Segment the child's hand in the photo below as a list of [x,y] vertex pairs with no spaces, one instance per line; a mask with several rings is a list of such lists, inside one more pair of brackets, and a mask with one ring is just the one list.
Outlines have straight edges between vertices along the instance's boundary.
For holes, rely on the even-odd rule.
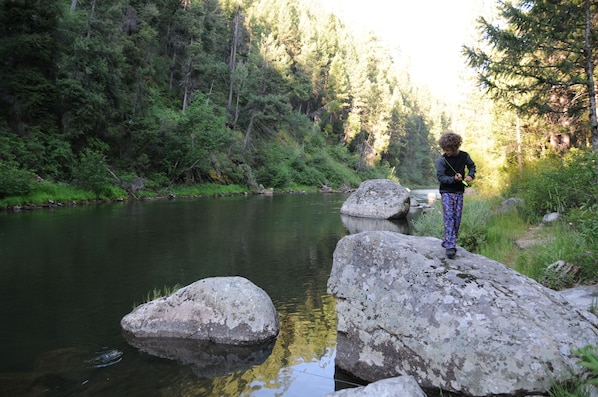
[[454,178],[457,181],[462,181],[463,179],[461,174],[459,173],[457,173]]
[[468,175],[465,179],[466,182],[470,182],[474,179],[472,177]]

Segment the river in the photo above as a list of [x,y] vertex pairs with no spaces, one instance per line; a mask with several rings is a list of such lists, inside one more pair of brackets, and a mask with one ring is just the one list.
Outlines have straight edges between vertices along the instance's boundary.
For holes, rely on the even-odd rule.
[[[355,380],[337,372],[334,365],[336,320],[333,298],[325,292],[336,243],[354,227],[343,222],[339,212],[347,194],[308,194],[167,200],[73,207],[25,212],[0,214],[0,312],[3,324],[0,328],[0,395],[89,396],[319,396],[340,388],[353,386]],[[281,332],[267,358],[249,369],[215,377],[199,374],[189,365],[144,353],[129,345],[122,336],[119,322],[136,304],[143,303],[154,289],[189,284],[205,277],[235,275],[246,277],[270,295],[281,319]],[[95,357],[116,352],[117,359],[98,366]],[[394,222],[405,233],[408,224]]]

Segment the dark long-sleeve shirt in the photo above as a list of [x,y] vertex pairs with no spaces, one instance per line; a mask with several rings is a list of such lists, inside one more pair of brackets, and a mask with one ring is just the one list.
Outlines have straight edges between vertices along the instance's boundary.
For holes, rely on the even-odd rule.
[[472,179],[475,178],[476,168],[475,164],[467,152],[459,151],[457,155],[449,157],[444,154],[439,157],[436,162],[436,166],[437,178],[440,184],[439,189],[440,193],[446,192],[449,193],[464,192],[465,187],[463,183],[454,179],[455,173],[460,173],[464,178],[469,175]]

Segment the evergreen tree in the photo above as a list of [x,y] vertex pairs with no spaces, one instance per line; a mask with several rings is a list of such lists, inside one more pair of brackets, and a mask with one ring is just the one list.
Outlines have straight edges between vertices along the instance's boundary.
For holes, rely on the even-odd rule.
[[60,48],[57,36],[61,14],[61,0],[36,1],[14,0],[16,1],[1,1],[0,6],[0,75],[0,114],[12,131],[21,135],[29,134],[33,127],[55,128],[57,124],[57,93],[54,83],[56,71],[56,64]]
[[[526,0],[515,4],[508,2],[501,3],[500,14],[504,22],[495,25],[482,18],[480,24],[488,49],[465,48],[470,65],[479,70],[479,81],[492,93],[493,97],[507,103],[524,115],[539,114],[554,126],[553,135],[570,133],[579,137],[582,144],[594,140],[594,151],[598,150],[598,127],[596,120],[595,92],[593,77],[593,66],[596,56],[593,49],[597,34],[592,27],[595,18],[590,17],[595,5],[587,0],[560,2],[545,0]],[[590,134],[583,134],[584,126],[590,124]]]

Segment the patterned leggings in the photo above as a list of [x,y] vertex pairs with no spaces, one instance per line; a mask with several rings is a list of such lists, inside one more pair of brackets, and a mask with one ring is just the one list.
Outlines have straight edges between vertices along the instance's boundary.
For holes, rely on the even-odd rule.
[[442,245],[445,248],[455,248],[457,244],[457,237],[460,226],[463,206],[463,193],[441,193],[444,225],[444,235]]

